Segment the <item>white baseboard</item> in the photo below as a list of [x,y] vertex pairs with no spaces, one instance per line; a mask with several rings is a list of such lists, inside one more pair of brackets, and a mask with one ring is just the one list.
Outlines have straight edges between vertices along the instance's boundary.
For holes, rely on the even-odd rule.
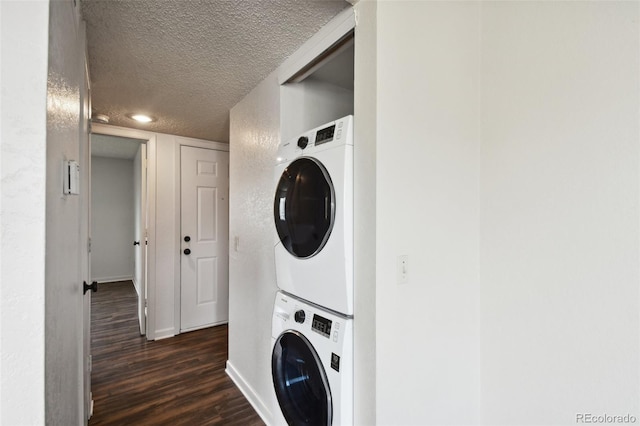
[[140,287],[136,279],[136,277],[133,277],[132,280],[133,284],[138,296],[140,296]]
[[258,396],[254,390],[244,379],[227,359],[225,372],[229,376],[252,406],[267,426],[271,425],[272,413]]
[[94,278],[93,281],[97,281],[99,284],[115,282],[126,281],[133,281],[135,277],[131,276],[116,276],[114,277],[108,277]]
[[175,330],[172,326],[171,328],[169,328],[158,330],[155,331],[155,336],[154,340],[159,340],[168,338],[176,336],[175,335]]
[[213,327],[225,324],[228,324],[228,320],[229,319],[225,320],[208,324],[185,329],[179,330],[180,333],[184,333]]

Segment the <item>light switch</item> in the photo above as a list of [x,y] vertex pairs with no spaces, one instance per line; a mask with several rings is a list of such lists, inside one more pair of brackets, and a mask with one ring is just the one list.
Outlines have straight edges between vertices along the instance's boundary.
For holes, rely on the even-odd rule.
[[408,284],[408,255],[402,255],[398,256],[397,265],[397,284]]
[[79,195],[80,177],[80,170],[78,162],[73,160],[63,161],[63,194]]

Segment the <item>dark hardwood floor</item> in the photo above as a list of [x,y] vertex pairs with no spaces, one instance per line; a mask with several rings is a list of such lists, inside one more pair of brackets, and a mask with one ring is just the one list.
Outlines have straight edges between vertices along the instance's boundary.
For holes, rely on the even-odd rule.
[[257,414],[224,371],[227,358],[227,325],[182,334],[172,338],[150,342],[139,334],[135,288],[131,281],[102,285],[97,293],[92,293],[92,328],[91,332],[93,362],[92,385],[94,412],[88,425],[235,425],[250,426],[265,425]]

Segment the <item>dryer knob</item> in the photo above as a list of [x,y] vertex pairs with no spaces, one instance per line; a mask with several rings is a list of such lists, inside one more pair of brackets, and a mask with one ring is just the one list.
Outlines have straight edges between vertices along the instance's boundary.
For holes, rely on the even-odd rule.
[[309,137],[303,136],[299,138],[297,144],[301,149],[305,149],[307,146],[309,141],[308,138]]
[[304,311],[303,310],[299,310],[295,312],[294,317],[295,321],[298,323],[304,323],[306,316]]

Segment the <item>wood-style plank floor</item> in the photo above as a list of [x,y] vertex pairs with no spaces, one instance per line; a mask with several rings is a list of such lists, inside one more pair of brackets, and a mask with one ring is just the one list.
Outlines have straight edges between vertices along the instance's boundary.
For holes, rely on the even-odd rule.
[[221,326],[185,333],[172,338],[150,342],[139,334],[135,288],[130,281],[102,285],[97,293],[92,293],[92,353],[93,357],[92,388],[94,403],[94,413],[89,422],[89,426],[110,425],[230,425],[254,426],[265,425],[254,410],[224,371],[227,358],[227,326]]

